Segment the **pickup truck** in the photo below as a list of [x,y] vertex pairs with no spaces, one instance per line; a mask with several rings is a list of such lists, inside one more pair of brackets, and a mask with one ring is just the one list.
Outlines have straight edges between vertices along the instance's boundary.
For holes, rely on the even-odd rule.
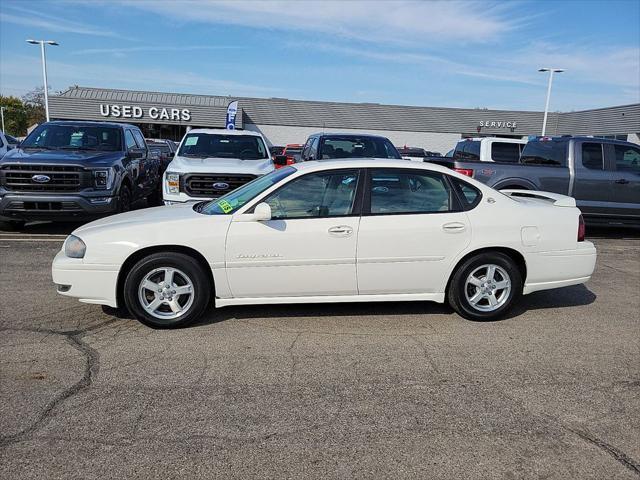
[[488,162],[518,163],[522,149],[527,142],[526,140],[509,138],[491,137],[481,137],[479,138],[467,138],[459,141],[453,151],[452,156],[454,159],[465,160],[476,160]]
[[191,129],[184,137],[176,154],[164,173],[163,182],[164,186],[163,195],[164,203],[168,205],[196,201],[210,200],[220,197],[266,173],[273,171],[275,167],[265,141],[261,134],[252,131],[213,129]]
[[20,228],[28,220],[76,221],[130,210],[134,202],[145,199],[151,203],[160,203],[160,166],[158,161],[149,159],[147,146],[140,130],[132,125],[104,122],[72,121],[54,121],[41,124],[28,135],[17,147],[9,151],[0,161],[0,221],[6,229]]
[[587,222],[591,224],[618,225],[640,225],[640,146],[629,142],[591,137],[566,136],[562,137],[537,137],[525,145],[518,163],[493,162],[489,163],[452,158],[430,159],[430,162],[446,166],[500,190],[525,190],[554,192],[574,197]]

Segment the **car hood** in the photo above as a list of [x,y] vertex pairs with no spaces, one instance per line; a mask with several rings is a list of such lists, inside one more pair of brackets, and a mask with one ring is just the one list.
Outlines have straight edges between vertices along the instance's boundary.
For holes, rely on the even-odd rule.
[[111,151],[107,152],[89,151],[57,150],[26,150],[17,148],[8,152],[2,159],[2,163],[39,164],[53,164],[58,163],[87,165],[88,163],[97,166],[110,165],[117,161],[123,157],[123,152],[118,151],[116,152]]
[[196,158],[176,156],[167,168],[168,171],[180,173],[219,173],[244,174],[261,175],[269,172],[274,169],[274,165],[270,159],[255,160],[246,160],[214,157],[206,158]]

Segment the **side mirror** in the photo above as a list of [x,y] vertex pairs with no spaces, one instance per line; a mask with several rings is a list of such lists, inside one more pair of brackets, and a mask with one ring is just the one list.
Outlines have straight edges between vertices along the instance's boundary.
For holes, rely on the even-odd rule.
[[288,164],[286,155],[275,155],[273,161],[275,165],[281,166],[285,166]]
[[134,159],[138,159],[143,158],[144,154],[144,151],[133,149],[131,150],[129,150],[128,153],[129,158]]
[[271,207],[266,202],[261,202],[254,208],[253,219],[255,221],[267,221],[271,220],[272,216]]

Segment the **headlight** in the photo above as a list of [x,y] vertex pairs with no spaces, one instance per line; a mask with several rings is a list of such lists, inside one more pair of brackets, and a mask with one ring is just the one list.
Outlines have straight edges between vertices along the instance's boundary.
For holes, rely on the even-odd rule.
[[84,258],[86,250],[86,246],[84,242],[79,238],[73,235],[69,235],[65,241],[64,246],[64,251],[66,256],[70,258]]
[[108,190],[112,187],[115,174],[113,168],[109,168],[107,169],[93,170],[94,184],[96,189],[103,189]]
[[167,193],[172,194],[179,194],[180,190],[180,175],[177,173],[172,173],[166,172],[166,189]]

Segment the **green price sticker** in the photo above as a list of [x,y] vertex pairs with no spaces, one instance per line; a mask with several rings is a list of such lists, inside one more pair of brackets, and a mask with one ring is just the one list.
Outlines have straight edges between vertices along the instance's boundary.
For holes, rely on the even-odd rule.
[[221,200],[223,201],[219,201],[217,204],[222,210],[225,214],[228,213],[233,210],[233,208],[230,203],[225,200]]

